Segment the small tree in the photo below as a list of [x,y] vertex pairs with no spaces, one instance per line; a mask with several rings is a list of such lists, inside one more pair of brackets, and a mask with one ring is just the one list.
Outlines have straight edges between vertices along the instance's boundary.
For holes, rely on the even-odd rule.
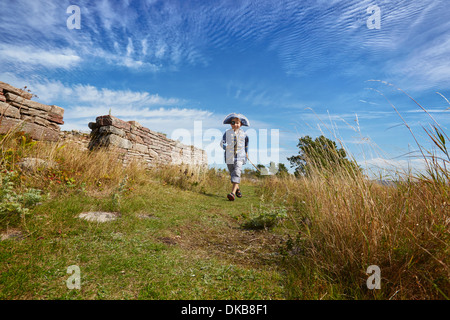
[[295,172],[293,173],[297,176],[302,175],[310,175],[315,170],[335,172],[339,169],[347,169],[354,172],[362,169],[353,161],[346,158],[346,153],[344,149],[338,148],[335,142],[322,135],[314,140],[310,136],[306,136],[299,139],[298,146],[300,150],[298,155],[287,158],[291,162],[291,167],[295,167]]
[[288,169],[283,163],[279,163],[278,166],[278,170],[276,174],[278,176],[285,177],[283,176],[288,176],[289,174]]

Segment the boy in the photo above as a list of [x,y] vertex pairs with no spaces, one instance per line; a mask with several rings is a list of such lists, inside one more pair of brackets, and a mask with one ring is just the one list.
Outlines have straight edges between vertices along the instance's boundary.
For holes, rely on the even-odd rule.
[[225,163],[226,163],[231,176],[232,190],[227,196],[230,201],[234,201],[236,196],[241,198],[242,194],[239,186],[241,175],[242,166],[246,163],[248,156],[248,145],[249,139],[245,132],[241,128],[242,125],[249,126],[249,122],[247,118],[240,114],[232,113],[226,117],[223,123],[231,125],[231,129],[228,129],[224,134],[221,143],[222,148],[225,150]]

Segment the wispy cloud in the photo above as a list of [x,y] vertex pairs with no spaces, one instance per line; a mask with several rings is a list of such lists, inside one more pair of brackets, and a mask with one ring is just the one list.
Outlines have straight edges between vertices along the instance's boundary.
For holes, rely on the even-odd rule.
[[33,66],[40,66],[48,68],[60,68],[69,69],[78,64],[82,61],[82,58],[71,49],[55,50],[49,51],[51,50],[37,48],[32,46],[20,46],[0,44],[0,55],[1,59],[0,64],[8,63],[13,64],[16,66],[20,64],[25,64]]
[[426,165],[426,161],[423,159],[408,159],[410,160],[402,159],[386,159],[378,157],[359,162],[359,164],[363,166],[376,175],[378,173],[382,173],[389,174],[393,176],[397,174],[402,174],[412,172],[424,172]]
[[110,108],[106,105],[100,105],[94,109],[90,106],[73,106],[66,115],[69,118],[76,118],[80,117],[85,118],[94,118],[98,116],[107,114],[111,111],[112,115],[125,120],[133,120],[142,121],[149,118],[158,119],[164,119],[172,121],[174,118],[183,119],[186,121],[186,119],[205,118],[211,115],[211,112],[196,109],[180,108],[161,108],[151,109],[147,107],[145,108],[138,108],[130,106],[128,108],[124,108],[113,106]]
[[[447,34],[440,35],[435,41],[413,48],[404,61],[395,63],[392,69],[402,75],[408,75],[407,80],[409,87],[417,90],[421,90],[439,86],[450,86],[450,80],[448,76],[450,73],[450,61],[448,58],[450,55],[450,36]],[[446,23],[448,31],[450,28],[450,23]],[[402,82],[406,82],[404,79]]]
[[[197,65],[207,65],[211,62],[210,49],[219,50],[227,49],[244,50],[263,44],[267,50],[276,54],[286,73],[303,76],[324,68],[340,65],[344,72],[351,73],[353,69],[360,70],[360,62],[356,63],[362,50],[371,55],[371,59],[383,57],[406,46],[416,48],[407,58],[393,56],[386,71],[396,70],[404,73],[411,71],[432,82],[446,81],[450,68],[448,64],[449,42],[442,30],[448,30],[449,22],[444,15],[436,15],[447,4],[441,0],[416,2],[412,1],[390,2],[384,1],[380,3],[382,23],[381,30],[368,30],[366,23],[368,16],[366,11],[373,1],[308,1],[302,4],[295,0],[275,1],[267,0],[231,2],[191,2],[187,4],[183,1],[79,1],[77,5],[81,8],[81,30],[68,30],[65,25],[68,15],[65,11],[70,1],[21,1],[11,2],[2,9],[2,21],[0,28],[4,43],[8,45],[29,46],[36,55],[17,55],[18,61],[28,60],[33,63],[54,61],[54,66],[72,66],[80,60],[89,64],[91,58],[103,59],[107,63],[137,70],[153,72],[177,68],[184,64]],[[424,42],[420,36],[432,20],[434,25],[425,33],[430,36],[440,36],[434,43]],[[55,46],[59,49],[52,56],[38,55]],[[70,48],[75,54],[59,51]],[[5,57],[12,57],[12,53],[5,50]],[[342,61],[354,61],[347,64]]]
[[127,90],[116,90],[105,88],[98,88],[91,85],[78,84],[66,85],[58,81],[33,81],[28,86],[37,92],[44,92],[43,96],[39,96],[39,101],[50,104],[59,101],[65,101],[66,105],[61,106],[65,109],[64,119],[66,124],[61,129],[66,130],[76,129],[86,131],[88,122],[95,121],[95,118],[101,115],[111,114],[124,120],[135,120],[147,126],[153,130],[167,133],[184,126],[188,123],[192,123],[197,119],[206,120],[214,115],[209,111],[184,106],[189,103],[186,100],[174,97],[163,97],[156,93],[142,92]]
[[3,73],[0,79],[20,88],[24,84],[34,93],[38,93],[37,101],[48,104],[53,104],[60,100],[66,104],[60,106],[65,109],[65,113],[64,117],[67,125],[64,129],[71,128],[79,122],[78,119],[85,119],[83,129],[85,130],[87,126],[86,118],[91,118],[93,122],[97,116],[107,114],[111,111],[114,115],[129,120],[135,120],[142,121],[159,119],[158,121],[162,123],[161,119],[180,119],[180,121],[192,120],[196,118],[203,119],[212,116],[211,112],[194,108],[189,108],[185,106],[188,102],[186,100],[175,97],[162,97],[158,93],[140,92],[129,90],[117,90],[106,88],[98,88],[94,86],[85,84],[73,84],[69,85],[65,84],[60,81],[50,81],[46,79],[37,78],[31,79],[23,79],[13,74]]
[[112,90],[104,88],[99,89],[90,85],[81,85],[80,84],[73,86],[72,91],[74,100],[84,103],[95,104],[123,106],[126,105],[134,106],[155,105],[172,105],[182,103],[178,98],[164,98],[156,94],[151,94],[147,92],[134,92],[130,90]]

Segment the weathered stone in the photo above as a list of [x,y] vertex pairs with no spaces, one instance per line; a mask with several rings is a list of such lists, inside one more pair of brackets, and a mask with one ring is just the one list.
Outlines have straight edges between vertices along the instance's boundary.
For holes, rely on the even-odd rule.
[[131,141],[134,142],[136,141],[136,135],[132,134],[134,133],[128,132],[126,134],[126,138]]
[[50,125],[50,122],[47,120],[37,116],[36,115],[34,123],[35,122],[37,124],[47,127]]
[[159,163],[175,163],[198,164],[202,166],[207,166],[207,159],[205,151],[196,148],[192,146],[186,146],[168,138],[165,134],[152,131],[147,128],[143,127],[136,121],[130,121],[126,122],[112,116],[109,115],[97,117],[95,124],[90,122],[91,134],[91,140],[89,144],[89,149],[105,146],[115,146],[115,150],[119,149],[123,151],[120,157],[123,164],[127,165],[135,161],[142,162],[149,166],[153,166]]
[[99,127],[99,131],[97,131],[101,134],[113,134],[117,135],[121,137],[125,137],[125,133],[124,131],[113,126],[101,126],[103,127]]
[[42,126],[54,129],[59,131],[60,129],[58,125],[54,123],[52,123],[46,119],[41,118],[36,116],[35,118],[34,116],[34,123],[40,124]]
[[47,119],[52,122],[53,122],[60,124],[64,124],[63,118],[64,117],[60,115],[52,112],[49,112],[47,116]]
[[85,220],[89,221],[100,222],[106,222],[115,220],[120,217],[120,214],[116,212],[86,212],[78,214],[78,217]]
[[43,118],[46,118],[48,113],[42,110],[29,108],[28,107],[24,107],[20,109],[20,113],[23,115],[35,116]]
[[99,128],[99,124],[98,126],[97,122],[90,122],[89,121],[88,126],[91,130],[95,130],[95,129]]
[[120,129],[124,129],[129,132],[131,128],[131,124],[115,117],[108,115],[104,116],[96,117],[96,121],[99,126],[113,126]]
[[145,127],[141,127],[140,130],[145,131],[143,132],[148,133],[153,132],[151,130]]
[[138,127],[138,128],[142,127],[142,125],[136,121],[128,121],[128,123],[130,123],[132,127],[135,126],[133,127]]
[[152,141],[153,140],[149,137],[142,137],[144,144],[149,145],[151,145]]
[[59,135],[58,131],[53,130],[37,124],[17,119],[10,118],[4,117],[1,122],[0,127],[0,134],[4,134],[12,130],[24,131],[29,134],[34,140],[57,141],[59,140]]
[[134,142],[142,144],[145,144],[143,138],[141,136],[137,135],[135,135],[134,140]]
[[148,150],[148,154],[152,157],[154,158],[158,158],[159,157],[157,152],[156,152],[153,150],[149,148]]
[[132,144],[130,141],[113,134],[109,134],[110,135],[103,136],[101,139],[102,141],[101,145],[111,146],[120,147],[118,148],[128,149],[132,148]]
[[25,99],[22,97],[8,92],[5,96],[8,102],[15,106],[25,110],[40,110],[45,113],[51,117],[55,119],[55,122],[59,121],[62,122],[63,117],[64,113],[64,109],[60,107],[53,105],[48,105],[42,104],[38,102]]
[[35,118],[34,116],[24,115],[26,114],[21,114],[20,119],[23,120],[33,123],[34,123]]
[[132,150],[134,150],[138,151],[142,153],[147,153],[149,148],[148,147],[148,146],[142,144],[136,143],[135,143],[132,148]]
[[0,81],[0,92],[1,90],[4,92],[10,92],[14,94],[22,97],[26,99],[30,99],[32,98],[32,94],[23,90],[19,89],[8,84]]
[[7,103],[3,102],[0,101],[0,116],[15,118],[19,119],[20,118],[20,114],[19,109]]
[[38,102],[30,100],[28,100],[20,96],[14,94],[10,92],[8,92],[4,95],[6,96],[8,102],[19,104],[35,109],[42,110],[47,112],[51,112],[52,111],[52,107],[48,105],[42,104]]
[[31,172],[35,171],[38,169],[47,169],[58,168],[58,164],[54,161],[50,161],[38,158],[23,158],[18,164],[20,168],[24,171]]
[[56,117],[56,115],[61,117],[62,119],[64,115],[64,109],[58,106],[54,105],[50,105],[51,109],[50,114],[54,114]]

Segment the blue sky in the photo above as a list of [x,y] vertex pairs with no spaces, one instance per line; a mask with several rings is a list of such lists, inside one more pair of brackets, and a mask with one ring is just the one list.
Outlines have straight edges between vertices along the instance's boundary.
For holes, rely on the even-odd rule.
[[[167,1],[92,1],[2,1],[0,20],[0,80],[18,87],[26,86],[38,95],[35,101],[59,105],[65,109],[63,130],[77,129],[89,132],[88,123],[109,112],[123,120],[135,120],[152,130],[166,133],[169,137],[181,129],[189,131],[194,144],[194,122],[201,120],[203,132],[208,129],[222,131],[229,127],[222,124],[223,117],[232,112],[241,112],[250,119],[256,138],[251,141],[251,148],[261,151],[265,147],[257,145],[261,129],[279,129],[278,159],[289,167],[286,157],[297,154],[298,138],[307,135],[314,137],[322,134],[342,144],[362,166],[372,169],[410,166],[420,168],[424,165],[420,159],[404,155],[418,150],[413,138],[390,103],[394,105],[426,148],[432,149],[423,130],[432,120],[412,100],[395,88],[401,88],[428,110],[430,115],[448,132],[450,106],[440,94],[450,99],[450,9],[446,0],[364,1],[325,0],[309,1],[191,1],[185,0]],[[73,13],[66,10],[71,4],[80,7],[80,29],[68,29],[67,22]],[[368,28],[367,20],[373,18],[373,11],[366,10],[374,4],[379,8],[380,28]],[[200,140],[204,147],[214,142],[202,136]],[[257,153],[253,153],[252,163],[262,162]]]

